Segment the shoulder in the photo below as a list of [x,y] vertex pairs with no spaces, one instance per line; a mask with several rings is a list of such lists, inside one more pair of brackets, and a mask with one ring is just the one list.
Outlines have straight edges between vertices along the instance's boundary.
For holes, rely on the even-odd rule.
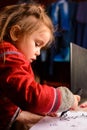
[[19,60],[22,62],[24,62],[28,63],[29,66],[29,61],[27,60],[23,54],[24,53],[22,53],[12,44],[8,42],[4,42],[0,44],[0,57],[6,56],[4,57],[7,58],[9,57],[11,60],[14,59],[16,63],[17,60]]

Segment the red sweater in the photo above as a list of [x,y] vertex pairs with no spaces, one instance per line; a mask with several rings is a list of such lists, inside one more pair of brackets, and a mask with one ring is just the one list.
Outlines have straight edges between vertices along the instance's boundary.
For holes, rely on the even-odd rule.
[[[34,80],[34,75],[32,71],[31,65],[30,65],[29,61],[27,61],[24,55],[11,44],[6,42],[2,43],[4,44],[0,44],[0,125],[0,130],[5,130],[5,129],[9,123],[17,109],[17,107],[19,107],[23,110],[26,110],[34,113],[41,114],[55,112],[57,111],[61,103],[61,94],[60,90],[53,88],[52,86],[42,85],[38,83]],[[5,64],[4,61],[4,56],[5,58]]]

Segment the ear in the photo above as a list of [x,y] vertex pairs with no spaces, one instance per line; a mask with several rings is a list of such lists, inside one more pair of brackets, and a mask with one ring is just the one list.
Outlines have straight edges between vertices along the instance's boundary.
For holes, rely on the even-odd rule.
[[15,25],[11,27],[10,32],[10,36],[13,41],[17,41],[19,37],[21,29],[19,25]]

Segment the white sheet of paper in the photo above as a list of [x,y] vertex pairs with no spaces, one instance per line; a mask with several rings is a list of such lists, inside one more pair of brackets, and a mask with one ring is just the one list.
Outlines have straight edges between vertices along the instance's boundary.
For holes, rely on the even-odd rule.
[[87,130],[87,112],[82,112],[84,111],[80,112],[82,111],[76,112],[69,112],[71,111],[67,112],[67,116],[66,114],[64,118],[63,116],[61,119],[58,117],[53,117],[47,116],[42,119],[36,124],[32,127],[31,128],[30,130]]

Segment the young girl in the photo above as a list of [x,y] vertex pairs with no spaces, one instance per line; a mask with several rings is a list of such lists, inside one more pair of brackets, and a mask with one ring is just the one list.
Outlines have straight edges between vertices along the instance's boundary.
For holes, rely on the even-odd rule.
[[73,95],[68,88],[64,87],[58,87],[56,90],[53,86],[43,85],[42,85],[35,81],[33,72],[31,67],[31,63],[40,55],[40,51],[43,47],[47,46],[52,42],[54,38],[53,33],[54,35],[54,31],[52,23],[50,19],[47,15],[43,8],[40,5],[36,4],[23,4],[19,5],[14,5],[5,7],[0,14],[0,121],[1,125],[0,126],[0,130],[4,130],[7,128],[9,129],[16,118],[22,111],[23,110],[42,115],[51,115],[56,113],[57,112],[61,111],[61,112],[66,110],[70,108],[76,109],[81,98],[77,95]]

